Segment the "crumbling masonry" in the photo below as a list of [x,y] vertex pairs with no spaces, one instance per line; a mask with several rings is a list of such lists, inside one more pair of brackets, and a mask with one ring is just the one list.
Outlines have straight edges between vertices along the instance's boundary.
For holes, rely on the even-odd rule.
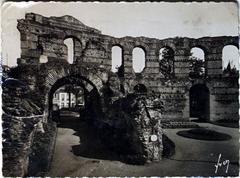
[[[143,145],[144,151],[137,151],[135,156],[139,157],[139,154],[144,154],[140,159],[147,160],[157,160],[161,159],[161,155],[162,145],[161,140],[162,136],[158,113],[162,112],[160,120],[189,121],[190,116],[190,91],[196,87],[204,88],[207,92],[205,107],[203,115],[206,121],[213,121],[223,119],[227,119],[238,120],[238,77],[227,77],[223,75],[222,68],[222,50],[225,45],[233,45],[238,47],[238,37],[227,36],[217,37],[205,37],[197,39],[187,38],[170,38],[161,40],[152,38],[142,37],[129,37],[117,38],[103,34],[98,30],[87,26],[71,16],[55,17],[44,17],[37,14],[27,13],[24,19],[19,19],[17,27],[20,33],[21,41],[21,58],[18,59],[18,66],[13,73],[15,77],[28,85],[32,93],[37,93],[39,105],[42,109],[45,117],[44,119],[47,124],[52,118],[52,96],[56,89],[65,84],[71,84],[76,83],[85,88],[88,98],[87,103],[90,107],[88,113],[99,122],[110,118],[106,118],[106,113],[110,117],[116,110],[110,108],[117,105],[122,110],[118,112],[129,112],[123,109],[121,104],[126,96],[134,94],[136,90],[140,86],[144,88],[144,95],[145,99],[137,96],[139,103],[134,103],[141,109],[133,114],[132,125],[136,127],[133,135],[139,139],[136,144]],[[199,47],[205,52],[205,76],[202,78],[189,79],[190,65],[190,50],[194,47]],[[141,73],[135,73],[132,64],[132,52],[135,47],[139,47],[143,49],[145,53],[145,67]],[[159,61],[159,50],[164,47],[169,47],[174,53],[174,58],[171,64],[171,70],[167,72]],[[117,73],[111,72],[112,58],[111,60],[112,48],[118,45],[122,50],[122,64]],[[64,43],[64,40],[69,38],[73,39],[74,45],[74,60],[73,64],[69,64],[67,60],[67,47]],[[159,101],[163,104],[164,112],[161,108],[154,109],[153,105],[153,101]],[[159,138],[157,142],[150,142],[150,136],[156,134]],[[47,56],[47,60],[44,64],[40,60],[41,55]],[[107,126],[103,124],[103,128],[117,126],[114,124]],[[136,139],[130,138],[129,143]],[[156,131],[153,134],[154,127]]]
[[[89,80],[94,84],[100,94],[104,82],[109,81],[110,87],[116,90],[123,86],[125,94],[134,92],[134,87],[138,84],[142,84],[146,86],[148,93],[152,93],[161,94],[161,100],[164,101],[166,110],[162,118],[178,119],[183,118],[189,119],[189,91],[192,86],[199,84],[204,84],[208,89],[210,94],[209,115],[209,120],[230,119],[238,119],[238,89],[237,82],[233,83],[222,76],[222,50],[225,45],[234,45],[238,48],[238,37],[225,36],[221,37],[206,37],[197,39],[185,38],[172,38],[161,40],[151,38],[141,37],[135,38],[131,37],[115,38],[110,36],[104,35],[98,30],[88,27],[76,19],[70,16],[54,17],[47,18],[36,14],[26,14],[26,18],[18,21],[18,26],[21,36],[21,57],[18,61],[19,66],[26,65],[41,68],[41,70],[30,70],[23,74],[21,79],[27,82],[31,86],[32,90],[40,90],[46,107],[48,104],[48,93],[53,84],[59,79],[72,73],[77,73]],[[189,80],[189,62],[190,50],[194,47],[199,47],[205,51],[205,58],[206,75],[205,79]],[[172,79],[168,81],[160,69],[159,62],[159,50],[163,47],[170,47],[174,52],[174,71]],[[121,76],[110,74],[111,64],[111,50],[113,46],[118,46],[122,47],[123,59],[122,63],[123,73]],[[135,47],[141,47],[145,52],[145,68],[139,75],[134,73],[132,65],[132,52]],[[71,65],[67,63],[67,48],[63,41],[68,38],[74,39],[74,64]],[[48,62],[45,64],[39,64],[39,58],[42,53],[48,57]],[[90,70],[94,67],[96,71]]]

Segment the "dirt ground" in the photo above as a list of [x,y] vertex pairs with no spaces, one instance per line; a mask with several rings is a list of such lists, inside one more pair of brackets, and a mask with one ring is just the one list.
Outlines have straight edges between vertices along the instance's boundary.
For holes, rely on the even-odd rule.
[[[232,136],[232,139],[225,141],[209,141],[197,140],[186,138],[176,135],[176,132],[185,129],[166,129],[164,130],[167,136],[175,143],[176,149],[176,153],[170,158],[166,158],[156,163],[152,163],[141,166],[135,165],[131,165],[118,161],[118,156],[108,150],[105,146],[101,144],[95,131],[90,125],[84,122],[77,123],[73,122],[59,125],[58,132],[53,159],[50,170],[46,176],[128,176],[221,176],[236,176],[239,174],[238,153],[239,148],[238,141],[238,129],[222,127],[207,123],[201,123],[200,126],[209,128]],[[230,161],[228,169],[226,165],[218,166],[217,172],[215,173],[218,160],[220,153],[221,155],[220,163],[226,160]]]

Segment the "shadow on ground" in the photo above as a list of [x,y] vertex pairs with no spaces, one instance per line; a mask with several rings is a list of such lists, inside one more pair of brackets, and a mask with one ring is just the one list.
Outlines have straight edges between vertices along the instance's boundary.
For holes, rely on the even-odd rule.
[[200,140],[218,141],[230,140],[232,137],[229,135],[212,130],[204,128],[194,128],[196,129],[185,130],[177,132],[177,135],[188,138]]
[[89,123],[85,120],[78,118],[73,118],[67,119],[69,118],[64,118],[58,125],[59,128],[67,128],[71,129],[75,131],[74,135],[79,137],[79,145],[72,145],[72,151],[75,156],[79,156],[89,158],[107,160],[117,160],[122,161],[120,157],[101,142],[99,135],[98,131]]
[[[106,145],[101,141],[100,136],[101,133],[89,122],[83,119],[70,117],[69,118],[65,117],[66,118],[61,118],[61,122],[59,123],[58,124],[58,128],[67,128],[71,129],[75,131],[74,135],[79,137],[79,145],[71,145],[72,149],[71,151],[75,156],[79,156],[87,158],[106,160],[116,161],[120,161],[127,164],[130,164],[124,156],[118,154],[112,150]],[[175,154],[175,144],[165,135],[163,135],[163,155],[161,155],[165,158],[168,158]]]

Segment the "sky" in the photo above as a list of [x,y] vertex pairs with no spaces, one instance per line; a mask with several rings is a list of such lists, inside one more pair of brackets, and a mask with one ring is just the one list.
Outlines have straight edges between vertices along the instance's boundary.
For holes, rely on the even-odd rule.
[[[230,2],[214,3],[216,2],[192,3],[182,3],[184,2],[174,3],[159,2],[151,3],[112,3],[74,2],[70,3],[56,2],[49,3],[45,2],[23,2],[19,3],[15,2],[5,2],[2,7],[2,51],[3,63],[12,66],[16,65],[16,59],[20,57],[20,35],[16,27],[17,25],[17,19],[24,18],[25,13],[32,12],[40,14],[44,16],[57,16],[70,15],[76,18],[88,26],[101,30],[103,34],[111,35],[115,37],[134,36],[132,37],[143,36],[161,39],[178,36],[183,37],[199,38],[205,36],[220,36],[224,35],[231,36],[238,36],[238,9],[237,4]],[[228,52],[231,56],[229,58],[234,59],[233,64],[238,66],[238,53]]]

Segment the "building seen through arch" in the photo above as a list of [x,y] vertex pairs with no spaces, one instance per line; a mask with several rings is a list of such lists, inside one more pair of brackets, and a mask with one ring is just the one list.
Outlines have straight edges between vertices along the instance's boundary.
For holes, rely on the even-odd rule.
[[53,99],[53,105],[59,109],[66,108],[71,109],[77,107],[83,107],[84,105],[84,92],[82,88],[83,87],[68,85],[64,85],[64,86],[59,88],[54,94]]

